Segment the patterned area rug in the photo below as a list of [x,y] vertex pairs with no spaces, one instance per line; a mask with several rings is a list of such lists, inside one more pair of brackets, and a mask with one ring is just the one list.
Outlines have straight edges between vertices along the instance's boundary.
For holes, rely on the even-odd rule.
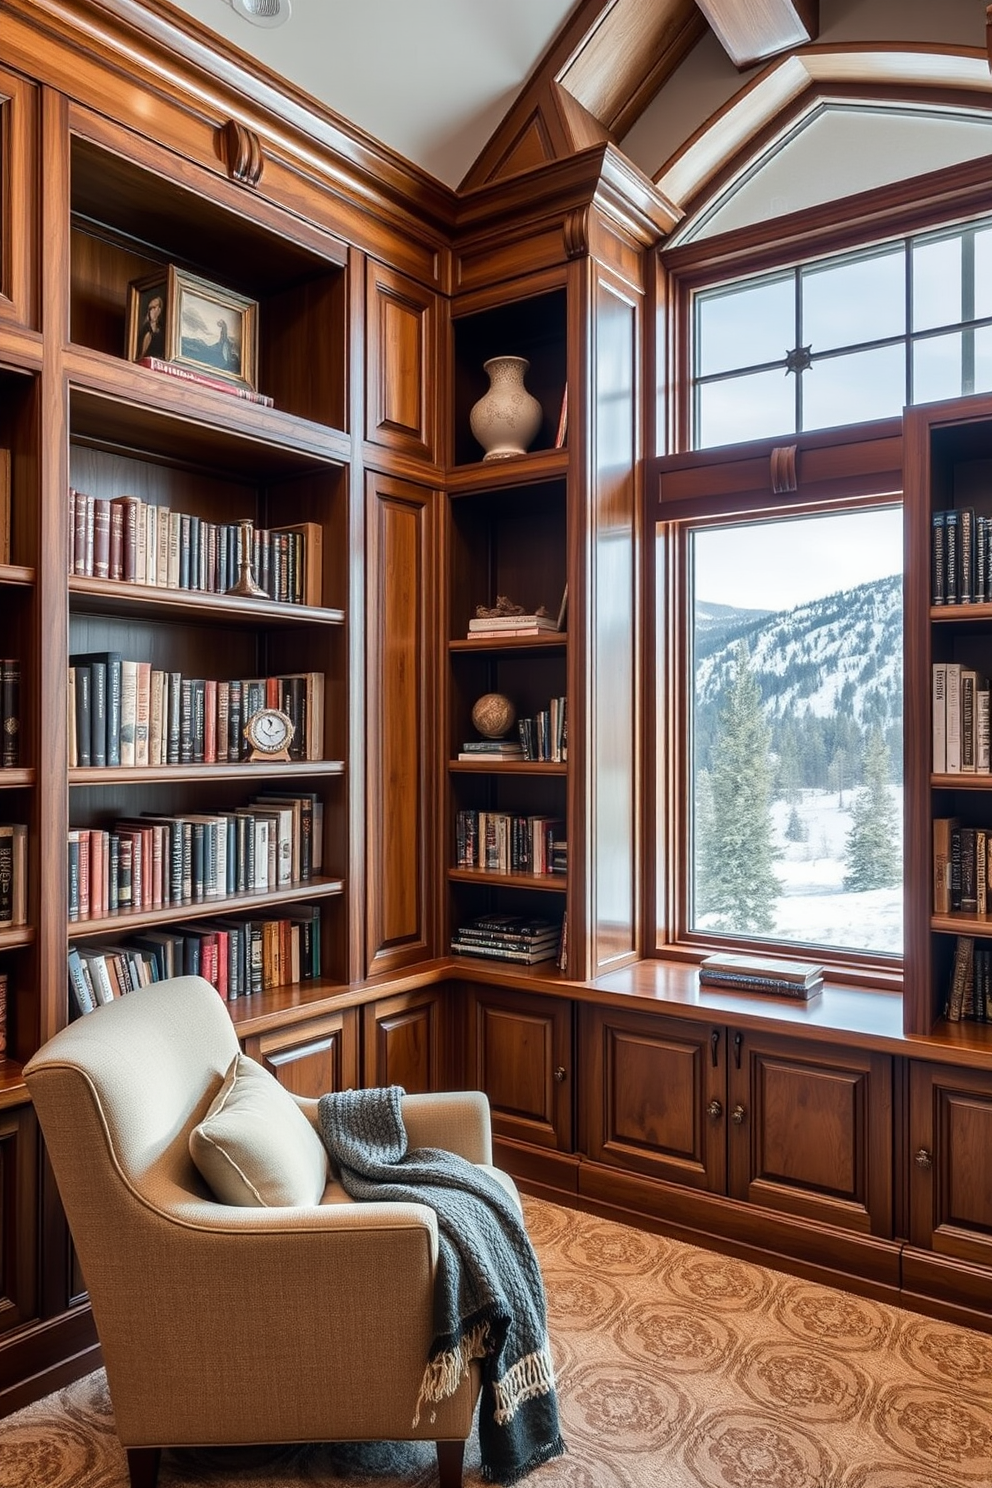
[[[535,1488],[988,1488],[992,1481],[992,1338],[531,1198],[525,1198],[527,1222],[545,1273],[567,1456],[540,1468],[526,1481]],[[0,1488],[127,1488],[125,1457],[114,1432],[112,1409],[102,1371],[0,1422]],[[316,1488],[345,1481],[357,1488],[431,1488],[437,1480],[431,1446],[369,1445],[165,1452],[159,1488]],[[468,1442],[465,1488],[480,1486],[477,1443]]]

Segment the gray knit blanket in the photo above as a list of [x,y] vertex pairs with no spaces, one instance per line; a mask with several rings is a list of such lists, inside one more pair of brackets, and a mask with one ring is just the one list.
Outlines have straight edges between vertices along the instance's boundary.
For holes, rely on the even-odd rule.
[[554,1374],[547,1333],[545,1292],[538,1262],[514,1202],[495,1178],[455,1153],[435,1148],[409,1149],[401,1111],[402,1088],[394,1087],[327,1094],[319,1100],[319,1130],[346,1192],[356,1200],[418,1202],[434,1208],[437,1218],[439,1249],[434,1302],[434,1336],[412,1422],[416,1427],[421,1410],[453,1393],[474,1358],[481,1360],[482,1382],[478,1429],[483,1479],[510,1486],[541,1464],[565,1452],[559,1424]]

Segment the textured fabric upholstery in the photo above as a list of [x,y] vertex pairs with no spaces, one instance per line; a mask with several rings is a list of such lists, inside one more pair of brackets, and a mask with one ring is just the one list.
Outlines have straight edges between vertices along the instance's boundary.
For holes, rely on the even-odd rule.
[[[352,1203],[331,1173],[320,1204],[291,1208],[234,1207],[215,1201],[191,1159],[188,1140],[217,1095],[239,1047],[227,1011],[212,986],[198,977],[183,977],[136,991],[67,1026],[29,1062],[25,1072],[66,1211],[103,1348],[118,1432],[125,1447],[360,1439],[465,1439],[470,1433],[479,1382],[474,1373],[413,1430],[414,1409],[430,1342],[437,1231],[433,1211],[419,1204]],[[446,1147],[488,1167],[492,1161],[488,1103],[478,1092],[405,1097],[402,1110],[412,1146]],[[298,1100],[302,1113],[314,1124],[316,1101]]]

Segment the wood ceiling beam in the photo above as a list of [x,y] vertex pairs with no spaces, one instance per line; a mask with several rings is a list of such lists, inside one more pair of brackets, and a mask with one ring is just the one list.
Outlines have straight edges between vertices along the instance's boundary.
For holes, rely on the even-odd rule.
[[815,41],[819,33],[819,0],[696,0],[697,5],[735,66],[741,71],[792,48]]
[[463,191],[583,149],[598,127],[599,137],[620,140],[697,41],[706,33],[706,22],[693,0],[579,0],[564,26],[550,44],[508,112],[460,185]]

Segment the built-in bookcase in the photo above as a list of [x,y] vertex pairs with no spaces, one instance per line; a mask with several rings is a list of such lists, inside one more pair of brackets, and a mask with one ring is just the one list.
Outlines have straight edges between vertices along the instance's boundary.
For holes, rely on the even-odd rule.
[[[251,523],[253,530],[307,523],[319,532],[319,602],[298,603],[81,574],[71,565],[72,537],[65,522],[66,653],[53,659],[107,652],[170,674],[221,681],[313,672],[323,678],[323,727],[307,757],[268,761],[220,758],[201,763],[70,764],[65,829],[112,831],[118,819],[235,812],[260,792],[316,795],[322,814],[319,869],[311,878],[265,891],[253,888],[204,899],[65,918],[65,944],[124,942],[134,932],[245,914],[273,919],[304,903],[320,910],[320,977],[302,995],[346,978],[348,841],[346,835],[348,531],[349,480],[345,385],[346,249],[332,237],[261,204],[250,219],[237,210],[242,202],[229,182],[198,177],[192,166],[177,180],[168,158],[146,143],[132,157],[127,136],[93,139],[80,132],[72,138],[70,169],[68,487],[105,502],[128,496],[217,527]],[[257,389],[272,398],[271,408],[139,367],[126,359],[128,285],[171,264],[258,303]],[[68,998],[63,1017],[76,1012]]]
[[[476,916],[496,912],[562,921],[568,897],[568,873],[499,871],[458,865],[456,846],[459,813],[498,813],[514,818],[545,818],[563,823],[555,836],[568,840],[568,759],[458,760],[467,742],[481,738],[472,721],[473,704],[485,693],[499,693],[511,700],[517,719],[532,718],[568,693],[567,609],[560,631],[517,637],[470,636],[469,625],[478,605],[493,607],[502,595],[531,614],[541,606],[557,620],[568,580],[568,459],[561,414],[566,382],[566,292],[558,287],[457,313],[453,322],[455,408],[453,421],[454,463],[448,494],[448,671],[447,746],[448,806],[446,829],[448,896],[446,936]],[[485,462],[468,424],[472,404],[487,391],[486,358],[510,354],[527,357],[526,387],[540,402],[545,416],[529,450],[520,456]],[[515,723],[505,737],[515,743],[519,734]]]
[[992,398],[975,397],[906,410],[906,458],[906,918],[905,1028],[911,1034],[953,1030],[954,1039],[982,1046],[992,1044],[992,1025],[972,1018],[946,1023],[945,1017],[959,936],[970,938],[979,952],[992,950],[992,914],[938,909],[934,900],[934,819],[957,819],[963,827],[992,829],[992,775],[986,772],[950,773],[935,769],[931,744],[933,725],[933,664],[956,663],[992,677],[992,603],[933,603],[933,513],[966,510],[992,517]]

